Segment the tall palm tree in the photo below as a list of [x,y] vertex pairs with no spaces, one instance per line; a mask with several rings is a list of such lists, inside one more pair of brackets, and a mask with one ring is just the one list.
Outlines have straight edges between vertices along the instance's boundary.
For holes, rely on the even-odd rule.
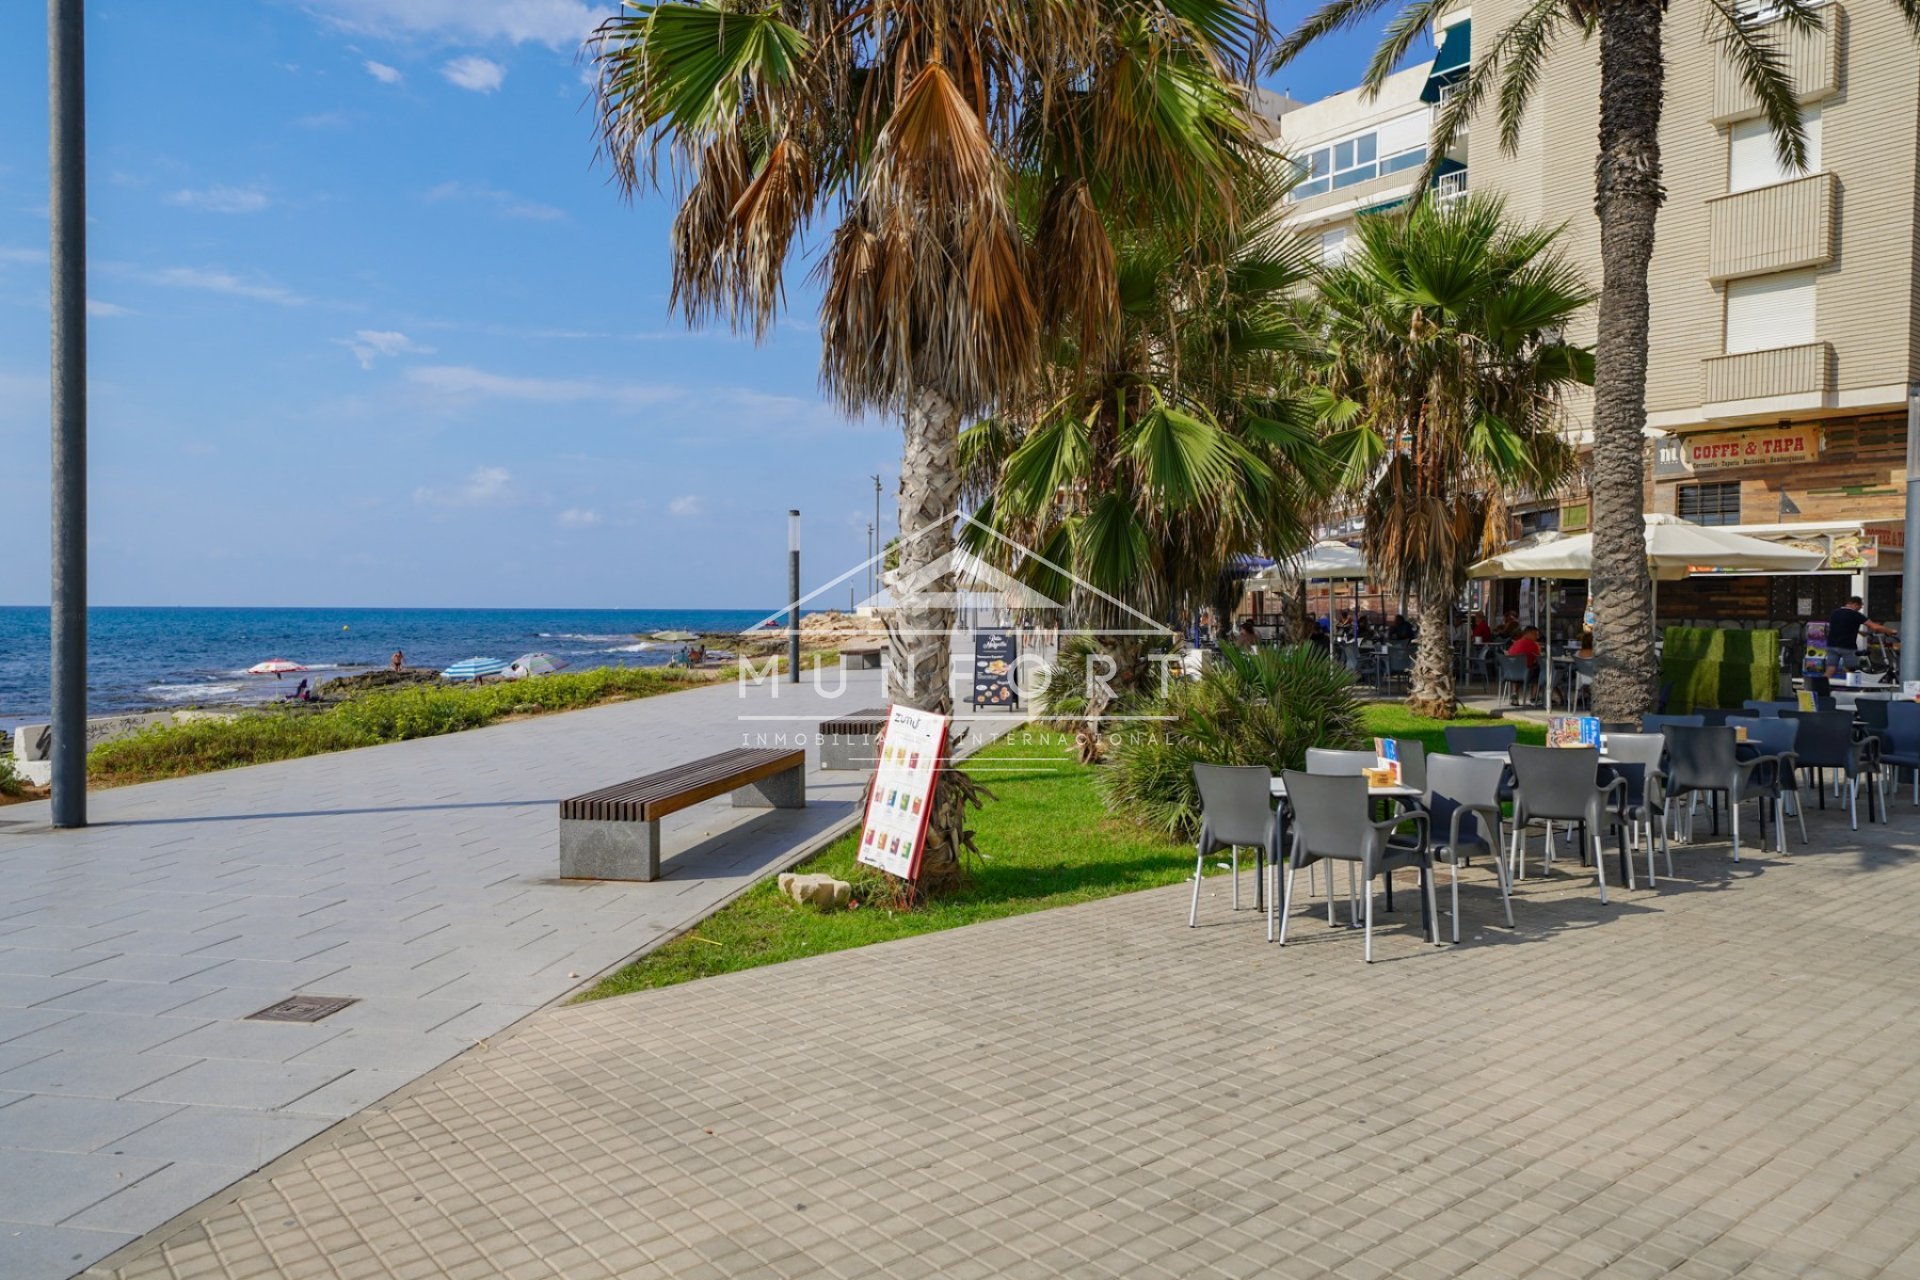
[[[995,559],[1043,595],[1070,602],[1078,626],[1130,629],[1120,605],[1154,619],[1214,601],[1231,560],[1258,551],[1284,556],[1302,545],[1328,469],[1288,372],[1314,345],[1294,305],[1316,266],[1305,240],[1283,229],[1292,166],[1272,156],[1244,174],[1235,204],[1242,216],[1213,216],[1198,226],[1152,225],[1116,233],[1117,326],[1093,351],[1070,338],[1056,345],[1026,399],[963,432],[961,447],[966,494],[979,508],[967,532],[970,549]],[[1010,545],[1033,549],[1039,555],[1006,554]],[[979,531],[988,526],[1007,538],[1004,543]]]
[[[1265,47],[1264,8],[1247,0],[661,0],[632,4],[600,27],[596,40],[600,137],[620,185],[630,195],[655,181],[662,158],[676,174],[681,207],[672,232],[673,304],[695,323],[718,317],[763,335],[781,303],[787,259],[810,231],[819,234],[824,386],[848,409],[901,415],[905,434],[900,494],[901,574],[927,590],[900,603],[890,626],[890,693],[895,701],[933,711],[948,707],[949,558],[960,479],[956,442],[962,420],[1012,403],[1029,388],[1044,339],[1070,329],[1090,352],[1105,345],[1117,315],[1115,253],[1103,220],[1117,210],[1176,222],[1231,205],[1236,177],[1255,150],[1241,88]],[[1033,195],[1036,215],[1023,220],[1017,198]]]
[[[1475,113],[1494,104],[1503,149],[1517,150],[1522,120],[1556,44],[1568,38],[1599,39],[1601,71],[1595,197],[1603,267],[1597,330],[1592,449],[1593,605],[1601,633],[1593,693],[1595,713],[1609,720],[1631,720],[1651,707],[1657,674],[1649,575],[1645,561],[1642,513],[1645,472],[1643,435],[1649,341],[1648,277],[1658,211],[1664,200],[1659,130],[1665,94],[1662,30],[1668,5],[1654,0],[1522,0],[1517,16],[1494,36],[1436,122],[1432,158],[1421,186]],[[1780,40],[1782,33],[1820,25],[1822,0],[1697,0],[1687,8],[1714,34],[1765,111],[1782,158],[1799,168],[1807,155],[1800,114]],[[1328,0],[1275,52],[1275,66],[1288,62],[1323,36],[1390,9],[1393,16],[1369,66],[1364,84],[1375,93],[1427,27],[1456,0]],[[1920,0],[1893,1],[1920,37]]]
[[1395,590],[1418,597],[1420,626],[1408,707],[1420,714],[1448,718],[1455,708],[1449,626],[1451,605],[1465,585],[1469,566],[1483,548],[1505,536],[1505,493],[1550,494],[1568,476],[1574,456],[1562,432],[1567,394],[1593,381],[1593,353],[1562,338],[1565,327],[1593,297],[1554,245],[1558,229],[1515,228],[1497,199],[1477,196],[1449,207],[1425,202],[1403,216],[1377,215],[1360,220],[1357,247],[1319,281],[1326,351],[1311,372],[1328,441],[1364,519],[1364,550]]

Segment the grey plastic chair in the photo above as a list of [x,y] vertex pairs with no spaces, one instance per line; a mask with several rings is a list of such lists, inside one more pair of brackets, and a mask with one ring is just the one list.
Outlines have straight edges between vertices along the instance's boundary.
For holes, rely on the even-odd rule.
[[1666,834],[1666,779],[1664,771],[1665,739],[1661,734],[1629,733],[1608,733],[1605,752],[1612,761],[1616,773],[1626,784],[1622,810],[1628,824],[1630,842],[1637,850],[1641,840],[1645,840],[1647,875],[1650,887],[1657,886],[1654,858],[1656,842],[1664,855],[1669,876],[1674,875],[1670,843]]
[[[1777,843],[1780,852],[1785,853],[1783,797],[1780,782],[1781,761],[1775,756],[1760,753],[1743,762],[1738,757],[1735,729],[1725,725],[1699,727],[1669,726],[1663,731],[1667,740],[1667,788],[1670,826],[1672,803],[1686,798],[1692,803],[1701,795],[1725,795],[1728,800],[1733,862],[1740,862],[1740,807],[1747,799],[1773,803],[1780,832]],[[1764,849],[1765,814],[1762,809],[1762,844]]]
[[[1617,820],[1626,782],[1618,777],[1604,787],[1598,783],[1599,751],[1595,748],[1556,748],[1516,745],[1509,754],[1515,775],[1513,822],[1511,828],[1511,854],[1524,875],[1524,844],[1527,827],[1537,823],[1547,825],[1549,832],[1543,853],[1543,875],[1549,870],[1552,855],[1551,822],[1572,822],[1582,828],[1583,854],[1589,851],[1597,874],[1600,902],[1608,902],[1604,857],[1601,848],[1601,835],[1611,818]],[[1634,888],[1631,860],[1626,865],[1628,888]]]
[[[1882,765],[1891,767],[1893,782],[1897,785],[1899,771],[1905,769],[1913,775],[1914,803],[1920,804],[1920,703],[1908,701],[1880,701],[1877,705],[1885,708],[1886,721],[1879,745],[1879,760]],[[1870,704],[1863,700],[1858,704],[1863,709]]]
[[1776,716],[1772,717],[1730,718],[1727,727],[1746,730],[1748,744],[1755,753],[1774,756],[1780,761],[1778,783],[1784,798],[1792,798],[1792,807],[1788,812],[1798,820],[1803,844],[1808,841],[1804,820],[1803,798],[1799,784],[1800,774],[1796,750],[1800,726],[1797,718]]
[[1642,716],[1640,729],[1644,733],[1660,733],[1666,726],[1673,725],[1687,727],[1702,727],[1706,723],[1704,717],[1699,715],[1676,715],[1648,713]]
[[1192,769],[1202,805],[1202,824],[1199,836],[1189,926],[1196,927],[1199,895],[1206,859],[1222,848],[1230,849],[1233,875],[1232,909],[1239,910],[1238,850],[1245,846],[1256,850],[1256,875],[1262,874],[1267,858],[1279,862],[1279,819],[1272,805],[1270,770],[1261,766],[1226,766],[1196,763]]
[[1478,751],[1507,751],[1516,743],[1518,734],[1517,726],[1503,724],[1484,726],[1448,726],[1443,730],[1448,753],[1463,755]]
[[1430,824],[1445,833],[1445,840],[1431,843],[1435,854],[1445,857],[1450,867],[1451,942],[1459,943],[1459,869],[1463,860],[1484,854],[1496,869],[1506,926],[1513,929],[1509,872],[1501,847],[1502,820],[1499,790],[1507,766],[1501,762],[1454,755],[1438,755],[1429,760],[1424,800]]
[[1510,698],[1510,704],[1517,704],[1530,699],[1535,677],[1534,670],[1524,655],[1502,654],[1499,659],[1500,694],[1506,697],[1509,687],[1516,691]]
[[[1358,871],[1364,883],[1364,960],[1371,964],[1374,879],[1406,865],[1420,869],[1430,941],[1439,945],[1427,816],[1416,809],[1376,823],[1370,816],[1370,799],[1364,778],[1319,775],[1289,770],[1283,774],[1292,811],[1292,838],[1286,876],[1277,915],[1277,940],[1284,947],[1297,869],[1320,861],[1345,862]],[[1329,868],[1329,921],[1332,917],[1333,877]],[[1398,829],[1411,822],[1415,830],[1411,836],[1398,833]]]
[[1743,703],[1743,708],[1761,718],[1778,718],[1786,711],[1799,709],[1797,701],[1766,701],[1748,700]]
[[1850,823],[1853,830],[1858,830],[1858,796],[1862,779],[1868,781],[1869,820],[1874,818],[1874,798],[1878,793],[1878,743],[1876,739],[1856,737],[1851,712],[1824,711],[1806,712],[1797,710],[1787,714],[1799,724],[1795,751],[1799,767],[1816,772],[1821,808],[1826,808],[1826,770],[1838,771],[1841,785],[1846,786]]
[[1308,773],[1320,776],[1357,777],[1378,764],[1378,758],[1373,751],[1340,750],[1321,748],[1308,748],[1305,757],[1305,766]]
[[1425,744],[1421,739],[1400,738],[1396,740],[1403,785],[1425,792],[1427,788],[1429,772],[1429,758]]

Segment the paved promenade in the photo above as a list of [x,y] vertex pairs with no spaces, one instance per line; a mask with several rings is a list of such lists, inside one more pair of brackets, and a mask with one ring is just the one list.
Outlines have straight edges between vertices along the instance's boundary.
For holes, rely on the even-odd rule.
[[[557,799],[741,743],[743,732],[779,734],[812,725],[751,717],[834,714],[882,702],[878,672],[854,673],[846,697],[829,701],[806,683],[740,698],[733,684],[354,752],[96,793],[88,831],[50,833],[44,804],[0,808],[0,1275],[10,1280],[65,1277],[655,941],[695,921],[850,814],[861,784],[856,775],[811,773],[806,811],[731,810],[723,799],[668,819],[663,880],[645,885],[556,881]],[[359,1003],[312,1026],[241,1020],[295,992],[358,997]]]
[[1901,801],[1894,825],[1850,833],[1831,811],[1810,815],[1811,851],[1730,863],[1724,844],[1677,851],[1682,878],[1597,904],[1589,879],[1562,861],[1553,880],[1522,885],[1513,934],[1497,928],[1487,870],[1473,870],[1461,947],[1437,950],[1420,942],[1411,892],[1364,967],[1358,935],[1304,915],[1288,948],[1266,946],[1256,913],[1228,911],[1225,882],[1210,882],[1199,929],[1187,930],[1184,888],[1151,892],[534,1015],[512,1034],[450,1064],[115,1257],[97,1274],[116,1277],[534,1277],[713,1280],[729,1277],[1352,1277],[1916,1277],[1920,1265],[1920,814]]

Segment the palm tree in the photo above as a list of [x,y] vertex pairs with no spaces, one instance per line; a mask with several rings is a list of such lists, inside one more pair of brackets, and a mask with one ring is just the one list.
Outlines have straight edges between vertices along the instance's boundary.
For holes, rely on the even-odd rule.
[[[1235,206],[1243,216],[1207,218],[1200,227],[1156,225],[1115,233],[1118,324],[1094,351],[1070,339],[1056,345],[1026,400],[964,431],[961,444],[966,496],[978,505],[967,543],[1049,598],[1070,600],[1078,626],[1131,630],[1122,607],[1156,619],[1215,600],[1230,560],[1255,551],[1287,555],[1308,539],[1307,517],[1319,499],[1327,467],[1287,374],[1312,346],[1293,301],[1315,271],[1311,250],[1282,226],[1291,166],[1272,156],[1243,175]],[[1032,548],[1038,556],[1008,554],[1009,546]],[[990,526],[1005,542],[980,532]]]
[[[960,482],[956,445],[961,421],[1014,401],[1029,387],[1045,337],[1072,327],[1088,350],[1099,350],[1115,318],[1115,254],[1103,218],[1114,210],[1180,221],[1231,204],[1234,180],[1254,150],[1242,90],[1268,32],[1261,6],[1246,0],[662,0],[632,5],[600,26],[595,42],[601,139],[621,188],[630,195],[655,181],[663,157],[676,174],[681,204],[672,235],[675,305],[693,324],[718,317],[763,336],[781,303],[788,256],[810,230],[820,232],[824,385],[847,409],[901,414],[905,435],[900,495],[901,575],[928,588],[891,620],[890,696],[909,706],[945,711],[949,686],[947,564]],[[1023,221],[1016,204],[1032,192],[1038,214]]]
[[1408,706],[1416,713],[1446,718],[1455,712],[1449,612],[1479,551],[1505,535],[1505,492],[1550,493],[1568,476],[1574,456],[1562,433],[1566,396],[1593,379],[1593,354],[1560,335],[1593,296],[1553,245],[1559,230],[1514,228],[1497,199],[1478,196],[1447,208],[1426,201],[1405,215],[1361,218],[1356,249],[1322,277],[1318,293],[1327,346],[1312,373],[1328,444],[1364,518],[1364,552],[1395,590],[1418,597],[1420,628]]
[[[1439,117],[1422,187],[1475,113],[1494,103],[1503,149],[1517,150],[1522,120],[1557,42],[1573,37],[1599,40],[1601,80],[1595,206],[1600,225],[1602,279],[1597,328],[1591,489],[1594,562],[1590,590],[1602,633],[1593,692],[1595,714],[1610,720],[1632,720],[1651,707],[1657,674],[1649,575],[1645,561],[1643,522],[1645,400],[1649,341],[1648,277],[1658,211],[1664,200],[1659,130],[1665,94],[1662,29],[1668,5],[1644,0],[1524,0],[1516,17],[1497,33]],[[1780,40],[1783,32],[1816,28],[1822,21],[1821,0],[1705,0],[1695,7],[1764,109],[1783,160],[1803,168],[1807,145]],[[1277,49],[1273,65],[1283,65],[1329,32],[1356,25],[1384,9],[1395,11],[1364,81],[1376,93],[1415,41],[1455,0],[1328,0]],[[1893,1],[1920,36],[1920,0]]]

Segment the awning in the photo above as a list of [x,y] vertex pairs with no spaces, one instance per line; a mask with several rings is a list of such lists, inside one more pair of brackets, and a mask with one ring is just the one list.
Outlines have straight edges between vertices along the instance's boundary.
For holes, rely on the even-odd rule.
[[1471,60],[1471,19],[1459,22],[1446,30],[1420,96],[1422,102],[1438,103],[1443,87],[1464,76]]

